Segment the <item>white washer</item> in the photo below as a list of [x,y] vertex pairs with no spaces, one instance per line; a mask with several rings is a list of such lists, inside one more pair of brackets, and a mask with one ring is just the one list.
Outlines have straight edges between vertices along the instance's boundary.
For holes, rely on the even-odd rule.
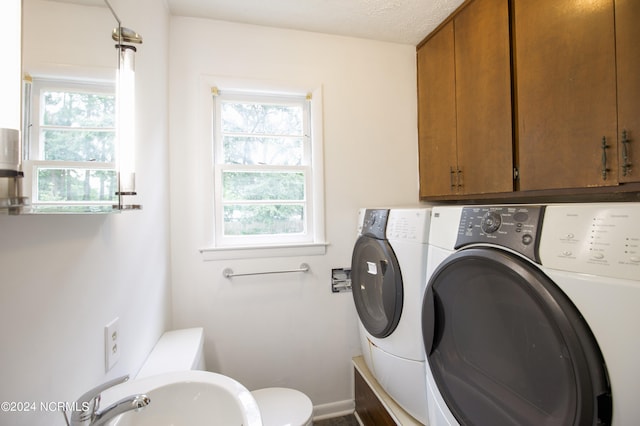
[[422,309],[423,341],[427,355],[427,380],[430,426],[466,424],[574,425],[585,424],[622,426],[637,423],[640,413],[637,397],[640,393],[640,371],[638,367],[640,312],[640,203],[596,203],[590,204],[434,207],[431,225],[426,289]]
[[421,340],[420,316],[421,300],[425,284],[428,234],[431,214],[431,208],[413,208],[395,209],[364,209],[360,211],[359,237],[353,249],[351,277],[354,301],[360,320],[360,334],[364,359],[373,375],[387,393],[408,413],[423,424],[428,420],[424,371],[425,358]]

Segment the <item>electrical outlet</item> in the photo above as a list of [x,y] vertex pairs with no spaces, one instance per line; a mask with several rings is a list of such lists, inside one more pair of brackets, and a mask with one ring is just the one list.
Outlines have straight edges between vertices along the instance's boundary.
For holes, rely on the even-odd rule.
[[117,317],[104,327],[105,353],[105,371],[108,372],[117,362],[120,356],[121,349],[120,347],[119,324],[119,318]]

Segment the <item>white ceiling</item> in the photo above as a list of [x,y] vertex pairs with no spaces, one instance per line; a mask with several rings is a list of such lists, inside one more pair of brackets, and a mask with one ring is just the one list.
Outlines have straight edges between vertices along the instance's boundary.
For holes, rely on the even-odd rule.
[[348,36],[415,45],[434,29],[465,0],[167,0],[172,15],[207,18],[219,20]]
[[[172,15],[214,19],[226,21],[355,37],[406,44],[416,45],[452,13],[465,0],[166,0]],[[104,0],[50,0],[64,2],[106,7]]]

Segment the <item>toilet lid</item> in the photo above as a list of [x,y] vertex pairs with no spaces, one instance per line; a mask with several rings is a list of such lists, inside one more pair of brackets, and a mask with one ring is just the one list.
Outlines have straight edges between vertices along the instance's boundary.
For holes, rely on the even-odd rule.
[[313,412],[313,406],[311,401],[308,396],[301,392],[293,389],[285,388],[266,388],[251,392],[256,400],[259,407],[262,420],[264,426],[302,426],[307,424],[311,419]]

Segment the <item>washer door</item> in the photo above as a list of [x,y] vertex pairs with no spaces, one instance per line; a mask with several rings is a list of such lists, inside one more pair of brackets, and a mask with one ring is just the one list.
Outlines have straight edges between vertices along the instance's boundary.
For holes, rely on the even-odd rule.
[[374,337],[383,338],[391,334],[397,326],[401,315],[403,303],[403,287],[402,278],[398,262],[394,252],[387,240],[380,240],[363,234],[356,242],[353,250],[351,275],[352,283],[352,292],[356,308],[361,321],[368,332]]
[[425,294],[422,314],[423,336],[429,367],[439,391],[454,417],[463,425],[559,425],[608,425],[611,421],[611,396],[603,358],[593,335],[575,307],[565,294],[533,264],[503,250],[488,248],[471,248],[449,256],[432,275]]

